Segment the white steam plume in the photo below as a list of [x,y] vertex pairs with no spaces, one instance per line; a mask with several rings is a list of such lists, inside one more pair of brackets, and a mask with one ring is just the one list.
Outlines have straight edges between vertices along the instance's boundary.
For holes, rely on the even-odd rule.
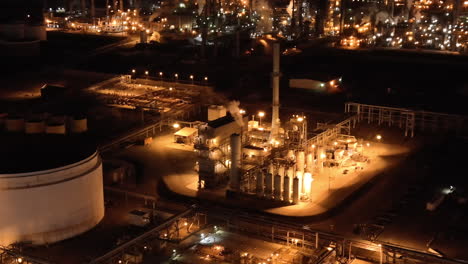
[[243,121],[243,117],[241,113],[239,108],[240,102],[238,101],[230,101],[227,105],[227,109],[233,117],[236,122],[239,126],[243,127],[244,123]]

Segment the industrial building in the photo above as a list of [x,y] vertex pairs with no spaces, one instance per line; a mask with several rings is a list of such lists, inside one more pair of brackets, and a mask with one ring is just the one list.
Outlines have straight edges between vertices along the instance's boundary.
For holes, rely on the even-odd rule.
[[[326,135],[320,135],[307,139],[308,131],[307,117],[303,115],[294,115],[281,122],[279,108],[279,44],[274,44],[273,49],[273,94],[271,122],[261,122],[265,112],[260,112],[258,120],[253,119],[248,121],[245,111],[238,108],[238,103],[233,102],[228,105],[228,114],[210,121],[199,129],[195,147],[199,154],[198,163],[199,180],[198,185],[200,189],[216,189],[228,187],[226,195],[233,193],[252,196],[262,199],[278,201],[288,204],[297,204],[302,201],[306,202],[311,200],[312,184],[314,175],[321,173],[324,168],[337,168],[341,171],[351,168],[361,168],[369,159],[363,155],[363,142],[350,135],[350,120],[344,121],[343,125],[328,127],[319,125]],[[208,111],[209,119],[213,119],[216,113],[223,112],[221,107],[210,107]]]
[[0,153],[2,160],[0,167],[0,212],[2,216],[0,222],[0,245],[7,246],[11,244],[23,242],[35,244],[48,244],[63,240],[83,233],[97,225],[104,218],[104,207],[102,169],[101,159],[94,145],[89,143],[87,139],[80,136],[48,135],[44,134],[28,135],[20,133],[11,133],[1,135],[2,146]]

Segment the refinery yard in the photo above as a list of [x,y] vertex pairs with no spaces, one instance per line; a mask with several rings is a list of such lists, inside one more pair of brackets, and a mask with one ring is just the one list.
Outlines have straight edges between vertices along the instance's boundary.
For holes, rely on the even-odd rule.
[[468,66],[468,0],[292,0],[288,1],[138,0],[33,0],[24,7],[12,0],[0,4],[0,81],[0,264],[183,264],[214,263],[255,264],[468,264],[468,183],[465,178],[468,125],[466,70]]
[[[330,263],[462,263],[464,239],[455,244],[444,237],[454,231],[439,226],[439,237],[432,234],[449,206],[463,207],[466,199],[462,183],[443,184],[441,192],[432,192],[417,204],[411,202],[414,193],[421,192],[419,174],[412,174],[423,148],[430,142],[436,146],[442,141],[433,134],[442,131],[454,136],[467,134],[467,120],[465,116],[349,102],[345,103],[343,112],[328,113],[299,107],[280,101],[281,55],[279,44],[272,44],[271,104],[254,104],[228,99],[211,87],[207,76],[188,75],[187,79],[179,79],[180,75],[161,72],[151,77],[147,70],[139,74],[135,68],[123,75],[94,77],[91,85],[83,86],[79,91],[58,85],[44,85],[19,108],[7,103],[2,111],[2,139],[8,146],[2,154],[3,159],[15,161],[2,165],[2,203],[7,204],[1,212],[10,216],[1,221],[3,263]],[[428,214],[429,221],[418,229],[403,220],[411,216],[407,208]],[[342,83],[340,77],[315,84],[318,89],[333,90]],[[459,228],[463,217],[451,220],[451,228]],[[21,158],[37,161],[21,165]],[[299,79],[294,85],[304,85]]]

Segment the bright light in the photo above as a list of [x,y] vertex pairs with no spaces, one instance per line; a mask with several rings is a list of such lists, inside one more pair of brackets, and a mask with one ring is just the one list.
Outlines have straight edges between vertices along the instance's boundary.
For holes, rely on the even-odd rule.
[[305,119],[302,117],[298,117],[297,120],[299,122],[301,122]]
[[174,75],[176,79],[177,77],[178,79],[178,74],[177,73]]
[[168,89],[171,91],[174,89],[171,87]]
[[[20,256],[18,259],[17,257],[17,262],[20,263],[24,262],[23,261],[23,260]],[[28,16],[29,16],[29,15],[28,14]]]
[[311,186],[313,179],[311,173],[307,172],[305,173],[304,174],[304,185],[305,191],[308,195],[311,191]]
[[333,144],[336,146],[338,143],[335,141]]
[[135,73],[137,71],[134,69],[132,69],[132,73]]
[[370,143],[366,143],[366,146],[369,147],[370,145]]
[[265,113],[263,112],[259,112],[258,115],[260,117],[264,117],[265,115]]
[[176,129],[180,127],[180,124],[176,123],[174,123],[173,125],[173,129],[174,128]]
[[192,79],[193,81],[194,76],[192,75],[190,75],[190,79]]
[[325,157],[326,159],[326,155],[323,153],[321,153],[320,156],[320,158],[324,159]]
[[247,112],[243,109],[240,109],[239,112],[240,114],[244,114]]
[[329,251],[333,250],[333,248],[331,247],[327,247],[328,252]]
[[145,75],[148,75],[150,73],[147,71],[145,71]]
[[376,134],[376,139],[379,140],[383,139],[382,138],[382,136],[378,134],[377,136]]
[[159,75],[162,76],[163,74],[163,72],[159,72]]
[[204,77],[204,80],[207,81],[208,81],[208,77]]
[[316,147],[313,143],[312,148],[314,149]]

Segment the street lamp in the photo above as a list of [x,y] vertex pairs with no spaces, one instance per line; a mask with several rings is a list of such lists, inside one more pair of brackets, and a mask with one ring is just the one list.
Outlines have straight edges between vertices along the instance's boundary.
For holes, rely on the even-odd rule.
[[266,114],[262,111],[261,110],[258,114],[260,122],[259,120],[259,126],[261,126],[261,123],[262,119],[265,115]]
[[180,126],[180,124],[176,123],[174,123],[173,126],[173,128],[178,129]]
[[379,249],[380,253],[380,264],[383,264],[383,252],[382,245],[380,244],[378,244]]
[[376,139],[380,141],[382,138],[382,137],[379,133],[377,136],[376,134]]
[[205,84],[206,85],[207,85],[208,79],[209,78],[205,76],[204,78]]
[[194,84],[194,76],[192,75],[190,75],[190,77],[192,85]]
[[163,83],[163,72],[159,72],[159,74],[161,81],[161,87]]

